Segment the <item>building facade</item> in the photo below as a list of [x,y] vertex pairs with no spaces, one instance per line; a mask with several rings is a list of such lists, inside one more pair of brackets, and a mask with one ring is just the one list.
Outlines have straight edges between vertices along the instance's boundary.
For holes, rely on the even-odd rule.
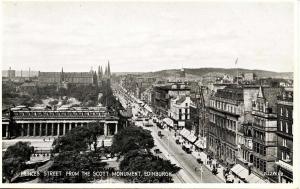
[[173,120],[175,125],[177,125],[178,128],[182,128],[186,126],[187,121],[190,120],[190,110],[191,100],[189,96],[178,96],[178,97],[171,99],[170,100],[170,108],[168,113],[170,118]]
[[227,165],[232,165],[236,164],[237,158],[241,156],[241,144],[244,140],[242,129],[242,125],[247,118],[247,116],[251,110],[252,105],[251,103],[256,97],[258,89],[257,87],[229,86],[223,89],[219,89],[210,99],[208,110],[209,112],[208,140],[208,150],[210,154],[221,162],[225,163]]
[[271,181],[274,179],[271,173],[276,171],[275,168],[275,164],[277,152],[277,138],[276,134],[277,128],[277,109],[276,107],[277,97],[281,92],[282,88],[264,87],[260,87],[259,92],[257,96],[257,100],[253,103],[252,113],[254,121],[253,124],[253,165],[252,170],[258,174],[262,177],[269,177]]
[[276,162],[278,175],[278,182],[283,183],[289,183],[293,182],[293,88],[286,88],[283,92],[278,98],[277,105],[277,133],[276,131],[277,137],[277,158],[278,158]]
[[112,116],[109,115],[105,107],[97,108],[99,107],[80,110],[76,109],[58,110],[42,109],[44,110],[33,110],[32,108],[22,107],[13,108],[3,111],[2,124],[2,138],[8,139],[17,137],[32,136],[59,136],[64,135],[69,132],[73,128],[79,126],[87,126],[88,123],[95,122],[99,122],[104,128],[104,135],[107,136],[112,135],[118,132],[118,117]]
[[152,106],[154,110],[155,113],[161,116],[168,117],[168,111],[170,108],[170,99],[172,98],[176,98],[179,96],[189,96],[190,94],[190,89],[187,85],[186,83],[180,82],[171,82],[173,83],[161,84],[157,84],[153,85],[153,89],[152,92],[153,94],[151,99],[152,101]]

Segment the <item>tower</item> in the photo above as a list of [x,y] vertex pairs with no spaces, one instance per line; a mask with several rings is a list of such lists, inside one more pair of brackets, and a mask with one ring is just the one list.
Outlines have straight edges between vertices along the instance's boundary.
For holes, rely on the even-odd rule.
[[97,76],[98,74],[98,79],[101,80],[103,76],[102,66],[98,66],[98,72]]
[[204,137],[206,132],[205,125],[206,111],[205,102],[203,94],[202,86],[198,86],[198,88],[196,94],[196,101],[197,113],[199,117],[199,127],[196,131],[196,134],[201,135],[199,136]]
[[110,71],[110,64],[108,59],[107,71],[107,75],[110,79],[111,74]]
[[60,82],[61,84],[64,80],[64,77],[63,66],[62,68],[60,78]]

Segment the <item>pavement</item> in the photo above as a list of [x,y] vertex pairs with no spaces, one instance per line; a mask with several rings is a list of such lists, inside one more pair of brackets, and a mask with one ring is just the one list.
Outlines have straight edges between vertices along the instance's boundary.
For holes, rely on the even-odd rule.
[[[197,162],[195,157],[191,154],[188,154],[184,151],[182,149],[180,145],[176,144],[175,139],[174,141],[171,133],[165,130],[162,130],[156,127],[150,127],[145,129],[151,130],[155,141],[155,143],[157,146],[168,159],[173,163],[182,168],[178,173],[185,183],[220,183],[224,182],[223,180],[216,176],[212,174],[211,170],[206,167],[202,167],[202,173],[200,170],[201,165]],[[162,138],[158,137],[157,132],[159,130],[160,130],[164,136]]]

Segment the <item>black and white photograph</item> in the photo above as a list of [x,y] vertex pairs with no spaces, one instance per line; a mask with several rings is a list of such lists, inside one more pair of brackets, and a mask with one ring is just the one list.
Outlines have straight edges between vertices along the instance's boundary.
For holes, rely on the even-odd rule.
[[2,85],[2,184],[8,186],[12,184],[31,184],[30,186],[46,186],[50,184],[75,183],[96,184],[100,187],[112,184],[167,184],[221,184],[225,186],[284,183],[283,188],[294,186],[296,179],[294,160],[293,146],[295,107],[294,93],[297,84],[294,78],[296,71],[296,13],[297,1],[208,1],[27,1],[2,1],[1,47]]

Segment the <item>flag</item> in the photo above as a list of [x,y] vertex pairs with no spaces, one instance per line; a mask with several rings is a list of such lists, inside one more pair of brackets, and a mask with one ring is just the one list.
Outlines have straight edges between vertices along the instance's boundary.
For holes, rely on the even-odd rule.
[[238,57],[235,62],[235,65],[237,65],[238,59]]

